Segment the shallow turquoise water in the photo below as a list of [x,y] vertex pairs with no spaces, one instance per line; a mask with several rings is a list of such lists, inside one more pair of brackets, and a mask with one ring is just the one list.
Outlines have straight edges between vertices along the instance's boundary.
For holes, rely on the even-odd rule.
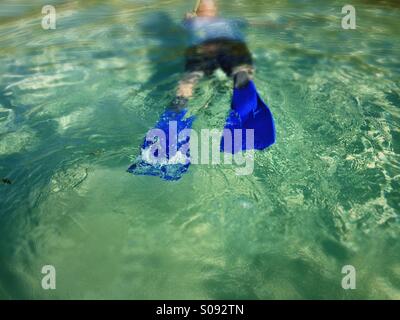
[[[278,143],[268,151],[256,153],[255,172],[252,176],[237,177],[232,168],[224,166],[192,166],[183,179],[176,183],[164,182],[157,178],[132,176],[124,172],[137,155],[143,138],[170,100],[182,72],[184,40],[177,23],[192,4],[182,0],[160,1],[17,1],[6,0],[0,3],[0,177],[10,179],[12,184],[0,184],[0,298],[64,298],[197,299],[202,298],[289,299],[345,299],[400,298],[400,235],[399,214],[400,192],[400,78],[400,8],[395,1],[351,1],[357,11],[357,30],[341,30],[341,1],[253,1],[220,1],[223,15],[244,17],[252,24],[246,35],[257,66],[256,82],[262,95],[270,105],[277,122]],[[199,114],[195,128],[222,128],[229,106],[232,83],[219,75],[199,85],[192,107]],[[41,30],[41,6],[50,2],[57,7],[57,30]],[[54,264],[57,272],[57,290],[47,292],[41,288],[41,267]],[[342,266],[351,264],[357,269],[357,290],[342,290]]]

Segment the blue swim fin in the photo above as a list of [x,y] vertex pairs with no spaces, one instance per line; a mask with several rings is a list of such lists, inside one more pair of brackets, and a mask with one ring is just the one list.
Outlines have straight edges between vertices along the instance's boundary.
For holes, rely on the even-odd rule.
[[[231,110],[225,124],[224,133],[221,142],[221,151],[234,154],[238,152],[253,149],[262,150],[272,145],[276,142],[276,133],[274,121],[272,114],[270,110],[260,97],[253,81],[250,81],[244,88],[235,88],[233,94]],[[252,139],[252,133],[254,133],[254,139]],[[247,131],[249,129],[252,131]]]
[[147,134],[141,150],[141,154],[134,163],[127,171],[136,175],[143,175],[158,176],[165,180],[172,181],[180,179],[183,174],[187,171],[190,165],[190,152],[189,148],[190,132],[195,116],[187,117],[187,108],[180,111],[167,110],[161,116],[154,129],[151,129]]

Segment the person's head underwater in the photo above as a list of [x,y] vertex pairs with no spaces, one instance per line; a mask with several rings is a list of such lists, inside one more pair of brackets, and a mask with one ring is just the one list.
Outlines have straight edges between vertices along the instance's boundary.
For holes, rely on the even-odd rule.
[[218,14],[218,8],[214,0],[201,0],[196,12],[197,17],[216,17]]

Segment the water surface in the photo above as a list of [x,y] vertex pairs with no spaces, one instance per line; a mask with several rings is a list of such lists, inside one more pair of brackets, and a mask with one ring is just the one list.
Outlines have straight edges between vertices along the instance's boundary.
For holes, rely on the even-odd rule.
[[[341,30],[341,1],[220,1],[222,15],[246,18],[250,23],[247,33],[248,44],[254,55],[257,70],[256,84],[276,117],[278,143],[266,152],[256,152],[254,175],[237,177],[233,168],[225,166],[193,166],[179,182],[172,183],[153,178],[128,175],[125,170],[138,154],[143,137],[172,98],[183,69],[184,36],[179,25],[182,15],[192,7],[188,1],[50,1],[58,9],[57,30],[41,29],[41,7],[49,1],[4,0],[0,6],[0,178],[9,178],[13,184],[0,184],[0,299],[104,299],[277,299],[347,299],[400,298],[400,227],[399,223],[400,183],[400,37],[399,33],[400,9],[396,1],[351,1],[357,11],[357,30]],[[232,84],[229,79],[217,75],[200,84],[191,105],[198,115],[195,128],[222,128],[229,108]],[[41,288],[41,268],[49,263],[57,269],[57,290],[47,292]],[[344,291],[341,286],[343,265],[353,265],[357,271],[357,290]]]

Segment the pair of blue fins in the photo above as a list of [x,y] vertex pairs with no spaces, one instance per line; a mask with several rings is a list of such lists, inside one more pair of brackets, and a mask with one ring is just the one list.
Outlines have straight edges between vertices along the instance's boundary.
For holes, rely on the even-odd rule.
[[[140,175],[158,176],[163,179],[169,181],[179,180],[188,169],[190,165],[190,130],[195,119],[194,116],[187,117],[187,108],[179,111],[167,110],[162,114],[155,128],[151,130],[152,134],[146,136],[145,140],[142,146],[141,154],[133,165],[127,171],[133,174]],[[234,154],[238,152],[252,149],[259,150],[263,150],[275,143],[276,139],[276,134],[274,120],[271,111],[260,97],[253,81],[249,81],[247,85],[241,88],[234,88],[230,113],[229,113],[221,140],[220,151]],[[247,129],[252,129],[254,134],[254,143],[247,143]],[[180,138],[178,135],[181,131],[189,133]],[[172,122],[175,126],[170,126]]]

